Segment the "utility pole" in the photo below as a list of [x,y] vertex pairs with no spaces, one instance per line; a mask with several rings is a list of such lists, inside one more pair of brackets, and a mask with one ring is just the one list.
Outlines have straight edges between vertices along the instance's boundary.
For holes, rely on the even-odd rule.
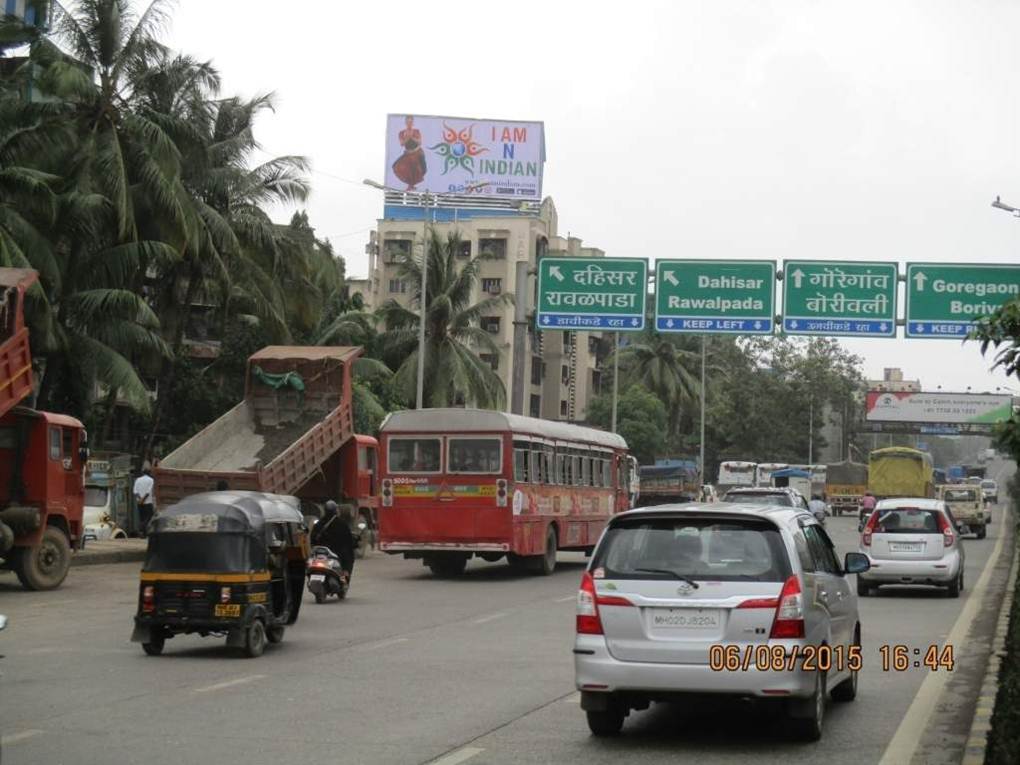
[[438,200],[435,196],[426,192],[423,196],[423,239],[420,292],[421,292],[420,305],[421,314],[419,324],[416,400],[416,409],[420,410],[424,408],[424,385],[426,350],[426,313],[428,305],[427,296],[427,264],[429,253],[430,237],[429,214],[429,202],[432,201],[432,214],[434,219],[436,205]]
[[516,265],[515,278],[515,307],[513,325],[513,332],[511,413],[524,415],[525,402],[525,364],[529,298],[530,292],[528,288],[529,276],[529,261],[518,261]]
[[809,442],[808,465],[813,465],[813,390],[809,392]]

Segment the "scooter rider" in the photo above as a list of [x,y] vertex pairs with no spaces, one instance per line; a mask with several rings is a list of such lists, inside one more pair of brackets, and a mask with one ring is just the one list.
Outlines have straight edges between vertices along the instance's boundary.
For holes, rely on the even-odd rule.
[[341,566],[346,575],[349,583],[352,575],[355,557],[355,545],[353,535],[350,528],[351,518],[350,508],[345,507],[339,515],[337,503],[331,500],[326,502],[323,517],[314,527],[311,534],[311,541],[312,545],[326,546],[340,558]]

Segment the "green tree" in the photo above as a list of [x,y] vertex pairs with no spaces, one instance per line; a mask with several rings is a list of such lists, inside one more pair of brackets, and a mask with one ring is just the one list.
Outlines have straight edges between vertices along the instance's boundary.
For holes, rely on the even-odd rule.
[[[410,255],[402,255],[397,263],[399,276],[413,286],[412,305],[418,307],[425,303],[426,331],[425,404],[434,407],[449,406],[461,401],[483,408],[500,408],[505,404],[506,392],[501,379],[478,353],[499,354],[499,349],[491,334],[479,327],[480,319],[487,314],[499,312],[513,300],[508,294],[487,297],[471,304],[471,295],[478,281],[481,263],[489,257],[483,254],[470,259],[461,266],[459,234],[451,233],[444,241],[434,230],[428,244],[427,291],[424,301],[421,294],[421,261]],[[387,328],[380,339],[381,358],[395,369],[394,384],[405,402],[410,403],[415,399],[418,358],[418,330],[420,313],[389,299],[377,312]]]
[[[631,452],[641,464],[653,464],[656,458],[664,454],[667,440],[666,426],[667,416],[666,406],[656,395],[639,385],[631,385],[618,396],[617,421],[617,431],[626,441]],[[596,396],[590,403],[587,412],[587,420],[594,425],[609,431],[611,424],[612,393]]]
[[[982,354],[986,356],[991,349],[995,352],[992,369],[1000,369],[1009,377],[1020,380],[1020,299],[1014,299],[999,308],[990,316],[981,320],[972,334],[972,339],[979,340]],[[1020,413],[1014,411],[1010,419],[1001,426],[996,436],[997,446],[1010,453],[1015,461],[1020,462]]]

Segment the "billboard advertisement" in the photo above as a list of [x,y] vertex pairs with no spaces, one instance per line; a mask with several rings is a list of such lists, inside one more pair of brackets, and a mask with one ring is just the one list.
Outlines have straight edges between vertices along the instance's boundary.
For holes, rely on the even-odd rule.
[[385,185],[395,190],[444,194],[471,194],[485,197],[540,201],[542,197],[542,177],[545,152],[543,123],[400,114],[390,114],[387,119]]
[[1012,412],[1012,399],[1010,395],[936,392],[890,392],[873,390],[868,392],[866,400],[866,421],[877,423],[909,423],[985,425],[990,426],[1008,419]]

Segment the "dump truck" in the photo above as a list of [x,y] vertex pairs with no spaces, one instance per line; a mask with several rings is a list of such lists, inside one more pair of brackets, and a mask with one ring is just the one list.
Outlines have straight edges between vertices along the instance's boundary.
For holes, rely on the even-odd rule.
[[868,489],[877,499],[908,497],[935,498],[933,462],[930,455],[926,452],[906,447],[889,447],[872,451],[869,456],[868,475]]
[[640,500],[643,506],[659,505],[672,503],[691,502],[698,499],[700,492],[700,484],[697,464],[692,460],[660,460],[654,465],[644,465],[639,467],[640,487]]
[[81,544],[84,495],[84,467],[88,458],[84,425],[79,420],[66,415],[40,411],[21,405],[32,397],[34,387],[29,332],[24,320],[25,292],[38,280],[38,273],[29,269],[0,268],[0,557],[3,568],[13,570],[25,589],[46,590],[58,588],[67,576],[72,552]]
[[373,437],[355,434],[352,401],[352,366],[363,350],[358,347],[320,347],[269,346],[250,356],[247,363],[244,400],[161,460],[153,470],[157,511],[195,493],[214,490],[223,482],[232,490],[250,490],[297,496],[315,516],[319,505],[329,499],[348,505],[373,522],[376,505],[377,443]]
[[832,509],[834,515],[838,516],[845,512],[856,515],[859,511],[861,501],[868,488],[868,465],[848,460],[828,465],[826,473],[825,496]]

